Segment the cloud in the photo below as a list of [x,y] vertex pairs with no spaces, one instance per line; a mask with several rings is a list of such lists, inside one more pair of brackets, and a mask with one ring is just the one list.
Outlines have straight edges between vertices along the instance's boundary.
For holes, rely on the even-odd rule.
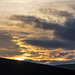
[[[4,2],[5,0],[2,0],[3,2],[1,5],[6,7],[2,7],[1,12],[0,29],[0,56],[2,57],[6,57],[16,59],[21,59],[23,60],[28,59],[41,62],[41,63],[52,64],[70,63],[71,63],[73,59],[75,63],[75,34],[74,36],[75,28],[75,19],[74,15],[75,11],[75,2],[74,4],[70,2],[68,4],[67,2],[65,3],[58,2],[56,3],[45,2],[38,6],[38,4],[36,1],[35,6],[33,2],[31,5],[26,5],[27,3],[25,2],[24,4],[24,2],[20,4],[12,2]],[[10,17],[8,18],[6,18],[6,15]],[[26,8],[28,10],[23,10]],[[33,7],[37,6],[34,9]],[[16,6],[16,8],[14,7],[12,6]],[[32,7],[33,9],[31,9]],[[9,7],[10,6],[12,7]]]
[[27,42],[25,43],[35,46],[43,47],[48,48],[54,49],[61,48],[69,49],[71,47],[67,47],[72,45],[67,42],[65,42],[57,40],[23,40],[23,42]]
[[[42,40],[38,39],[40,40],[36,40],[35,35],[32,39],[32,40],[30,39],[31,40],[23,40],[23,43],[25,41],[26,43],[31,45],[43,47],[54,49],[60,48],[69,49],[75,49],[74,45],[75,43],[75,34],[74,36],[75,28],[75,20],[73,16],[74,15],[70,13],[65,11],[63,11],[65,12],[62,11],[58,12],[60,16],[66,16],[67,17],[67,21],[63,24],[65,25],[63,26],[59,24],[51,23],[46,21],[46,20],[32,16],[17,15],[12,16],[8,19],[13,20],[20,21],[23,23],[19,26],[21,27],[25,28],[23,27],[28,26],[31,30],[31,27],[32,25],[33,29],[38,29],[36,28],[43,29],[45,31],[50,30],[54,30],[54,38],[53,39],[45,40],[47,39]],[[45,38],[44,36],[43,38]],[[33,39],[34,39],[35,39],[34,41]]]
[[60,61],[49,61],[51,62],[50,65],[57,65],[61,64],[59,65],[68,64],[74,64],[75,63],[75,59],[71,60],[63,61],[58,62]]
[[36,28],[39,28],[47,30],[49,29],[50,30],[56,30],[62,27],[61,25],[56,24],[52,23],[48,23],[46,20],[32,16],[25,16],[19,15],[16,15],[12,16],[8,19],[12,20],[21,21],[22,22],[21,27],[23,26],[23,27],[27,24],[32,26]]
[[15,44],[15,43],[11,41],[12,39],[10,35],[6,32],[4,31],[0,31],[0,56],[2,57],[6,57],[18,55],[22,55],[24,53],[20,52],[19,46]]
[[60,18],[60,17],[71,18],[74,16],[69,12],[66,10],[64,10],[64,11],[60,9],[59,11],[58,7],[56,10],[56,8],[46,7],[44,8],[40,8],[39,11],[44,14],[53,15]]
[[60,28],[60,29],[55,31],[55,36],[56,36],[68,41],[75,41],[75,33],[74,35],[75,29],[75,19],[68,19],[66,23],[65,22],[65,27],[64,28]]

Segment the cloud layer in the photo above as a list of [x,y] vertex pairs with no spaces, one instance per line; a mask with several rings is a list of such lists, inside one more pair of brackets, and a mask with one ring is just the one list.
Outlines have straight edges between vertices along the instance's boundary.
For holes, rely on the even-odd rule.
[[24,53],[21,53],[18,45],[15,45],[15,43],[11,41],[12,39],[10,35],[6,32],[2,31],[0,31],[0,56],[3,57],[9,57],[10,56],[11,57],[16,55],[20,55]]
[[[39,7],[35,4],[38,7],[34,8],[33,7],[31,8],[38,10],[36,11],[30,10],[33,12],[28,12],[31,13],[27,15],[25,11],[25,15],[18,11],[17,8],[19,5],[17,4],[17,7],[15,9],[11,6],[15,12],[15,10],[17,11],[13,14],[12,12],[12,15],[8,14],[9,16],[7,17],[0,16],[2,17],[0,21],[0,56],[2,57],[6,57],[11,59],[24,60],[29,60],[40,61],[41,63],[50,64],[57,64],[74,62],[75,56],[75,33],[74,35],[75,29],[75,17],[74,13],[75,13],[74,5],[70,6],[70,3],[64,3],[64,6],[63,6],[58,3],[50,4],[52,3],[45,3],[44,5],[40,5]],[[13,3],[15,6],[16,4]],[[26,11],[25,9],[22,10]],[[7,3],[9,4],[11,2]],[[19,11],[21,9],[20,7]],[[7,8],[6,10],[8,11]],[[12,1],[11,3],[12,5]],[[8,4],[7,6],[8,8]]]
[[[75,39],[75,34],[74,36],[75,29],[75,25],[74,27],[75,23],[74,20],[75,20],[72,14],[71,13],[69,14],[68,12],[68,16],[65,17],[67,17],[67,21],[65,22],[64,26],[63,26],[59,24],[52,23],[48,22],[47,21],[40,18],[38,18],[31,16],[20,16],[22,15],[18,16],[20,15],[15,15],[10,18],[10,20],[22,21],[21,22],[23,23],[19,26],[21,27],[25,27],[28,26],[31,30],[32,28],[30,27],[33,27],[35,29],[39,28],[45,30],[45,31],[48,30],[53,30],[54,32],[54,38],[52,39],[46,40],[48,39],[40,40],[36,40],[38,39],[33,40],[33,38],[29,40],[25,40],[22,42],[26,41],[25,42],[31,45],[39,46],[43,47],[47,47],[53,49],[54,48],[58,48],[71,49],[75,49],[75,45],[74,47],[75,41],[74,43]],[[61,15],[65,14],[65,11],[63,14],[61,11]]]

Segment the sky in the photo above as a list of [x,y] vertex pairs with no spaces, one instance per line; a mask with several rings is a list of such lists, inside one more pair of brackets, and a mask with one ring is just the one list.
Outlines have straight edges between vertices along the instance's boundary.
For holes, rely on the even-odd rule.
[[39,62],[39,63],[52,65],[69,64],[75,64],[75,33],[74,35],[75,29],[75,0],[65,0],[67,1],[61,0],[37,0],[39,1],[33,0],[0,0],[0,57],[5,58],[18,60],[27,61]]

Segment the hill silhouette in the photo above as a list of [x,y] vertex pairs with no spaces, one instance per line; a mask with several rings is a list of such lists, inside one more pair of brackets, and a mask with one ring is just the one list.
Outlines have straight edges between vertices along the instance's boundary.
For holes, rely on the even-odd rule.
[[12,60],[1,58],[0,59],[0,75],[65,75],[63,74],[69,75],[67,74],[71,75],[69,74],[74,75],[75,73],[75,71],[65,69],[56,67],[54,66],[45,65],[41,64],[34,63],[21,61]]

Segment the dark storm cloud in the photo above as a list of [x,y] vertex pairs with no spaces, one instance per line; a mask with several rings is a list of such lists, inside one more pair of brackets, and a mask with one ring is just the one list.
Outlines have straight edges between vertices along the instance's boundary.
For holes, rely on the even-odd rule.
[[75,46],[72,44],[75,44],[75,43],[71,42],[69,44],[69,41],[65,41],[53,40],[23,40],[23,42],[27,42],[25,43],[35,46],[43,47],[53,49],[61,48],[68,49],[75,49]]
[[[55,49],[58,48],[66,48],[67,49],[69,45],[70,47],[70,44],[69,43],[57,40],[25,40],[26,43],[31,45],[44,47],[49,48]],[[23,41],[24,43],[24,40]]]
[[0,56],[4,56],[2,57],[7,56],[8,57],[9,56],[22,55],[24,53],[20,52],[19,46],[15,44],[15,43],[10,40],[12,40],[12,36],[11,38],[10,36],[7,32],[3,31],[0,31]]
[[27,42],[27,43],[32,45],[39,46],[53,49],[59,48],[70,49],[75,49],[75,45],[74,47],[75,43],[75,20],[72,14],[64,11],[65,12],[61,11],[57,13],[62,13],[58,15],[62,16],[66,16],[67,20],[65,23],[65,25],[63,26],[59,24],[50,23],[45,20],[43,20],[43,19],[32,16],[27,16],[15,15],[10,17],[10,21],[11,20],[21,21],[22,23],[21,27],[22,26],[23,26],[27,24],[31,25],[35,28],[40,28],[46,30],[54,30],[54,31],[55,38],[59,38],[64,41],[54,40],[55,39],[47,41],[45,40],[24,40],[23,43],[24,41]]
[[27,16],[17,15],[13,15],[15,16],[11,16],[9,19],[11,20],[22,21],[21,27],[25,27],[23,26],[27,24],[32,25],[37,28],[41,28],[46,30],[50,29],[48,30],[59,30],[57,29],[62,28],[62,26],[57,24],[52,23],[48,23],[46,20],[32,16]]

